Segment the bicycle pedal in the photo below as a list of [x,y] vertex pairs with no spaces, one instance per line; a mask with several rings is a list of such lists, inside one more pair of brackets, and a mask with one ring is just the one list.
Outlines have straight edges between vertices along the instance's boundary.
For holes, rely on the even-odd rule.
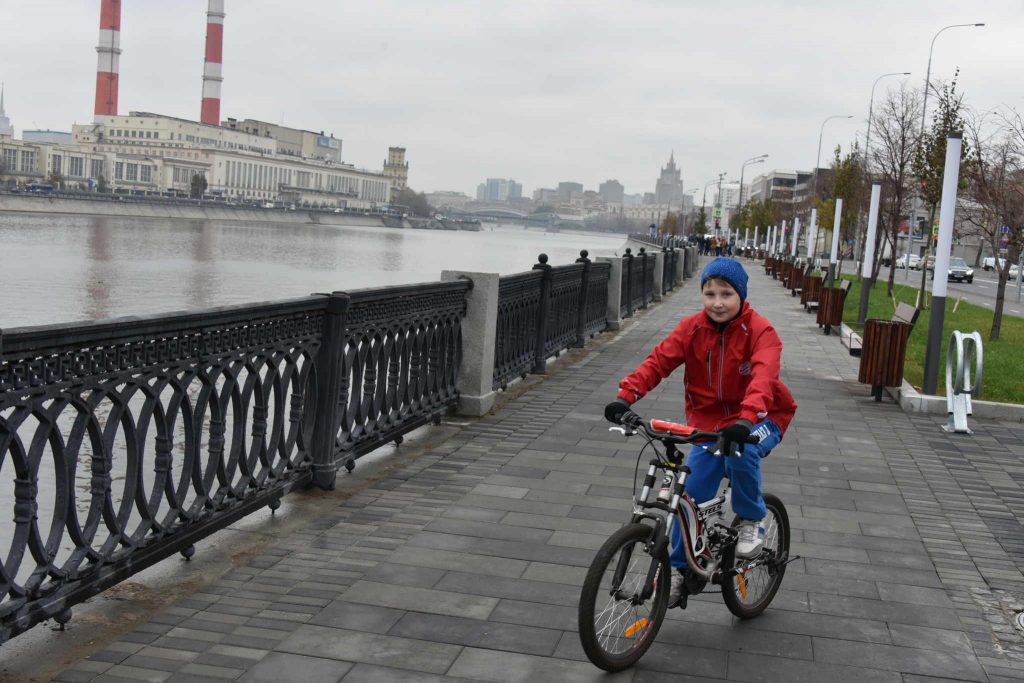
[[687,606],[688,598],[688,594],[682,594],[677,601],[673,602],[669,602],[667,605],[667,609],[671,609],[677,607],[685,610]]

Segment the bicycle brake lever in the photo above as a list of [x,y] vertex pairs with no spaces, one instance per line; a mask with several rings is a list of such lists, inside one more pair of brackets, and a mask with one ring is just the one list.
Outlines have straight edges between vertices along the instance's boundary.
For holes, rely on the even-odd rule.
[[621,433],[625,437],[631,436],[636,431],[624,426],[617,426],[608,428],[608,431],[613,432],[617,432]]

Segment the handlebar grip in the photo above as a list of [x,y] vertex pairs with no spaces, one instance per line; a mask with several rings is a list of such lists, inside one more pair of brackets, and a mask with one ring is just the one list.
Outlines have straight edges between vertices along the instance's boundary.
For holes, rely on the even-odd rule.
[[631,410],[627,409],[620,418],[621,424],[634,428],[640,426],[642,422],[642,418]]
[[746,438],[745,443],[752,444],[758,444],[761,440],[759,436],[755,434],[752,434]]

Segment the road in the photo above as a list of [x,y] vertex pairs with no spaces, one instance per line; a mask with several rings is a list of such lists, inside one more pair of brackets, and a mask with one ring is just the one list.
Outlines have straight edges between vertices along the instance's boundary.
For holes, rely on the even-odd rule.
[[[950,281],[948,287],[948,296],[955,297],[963,296],[965,302],[983,306],[989,309],[994,309],[996,300],[997,286],[997,278],[995,272],[987,272],[979,268],[974,270],[974,278],[972,283]],[[1004,313],[1024,318],[1024,295],[1018,300],[1017,282],[1010,280],[1006,284],[1004,307]],[[896,285],[909,284],[915,288],[920,284],[921,270],[911,270],[908,281],[905,270],[897,269],[895,280]],[[931,291],[932,281],[929,277],[927,281],[927,289]],[[879,275],[880,279],[885,277],[886,273],[884,267]]]

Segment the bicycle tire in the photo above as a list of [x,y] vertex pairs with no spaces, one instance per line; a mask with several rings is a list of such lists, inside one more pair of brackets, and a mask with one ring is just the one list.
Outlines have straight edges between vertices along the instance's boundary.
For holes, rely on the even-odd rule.
[[[616,672],[630,667],[642,657],[653,642],[665,616],[670,586],[670,568],[667,551],[660,552],[660,557],[649,556],[646,547],[654,529],[638,522],[623,527],[610,536],[597,553],[587,573],[581,592],[578,614],[579,635],[584,651],[591,662],[600,668],[610,672]],[[637,605],[613,595],[614,573],[624,549],[628,549],[628,570],[617,589],[634,596],[645,583],[652,561],[660,564],[655,580],[654,590],[650,598]]]
[[[748,572],[743,577],[735,576],[722,582],[722,597],[729,611],[740,619],[750,619],[759,615],[768,607],[781,585],[785,572],[785,566],[779,567],[772,572],[767,566],[762,565]],[[764,498],[767,510],[765,521],[766,526],[765,547],[780,553],[788,553],[790,544],[790,530],[788,514],[782,501],[775,495],[765,493]],[[723,569],[736,567],[735,544],[730,544],[723,552]],[[741,519],[738,515],[732,522],[734,527],[739,525]],[[750,598],[748,592],[756,592],[759,597]]]

